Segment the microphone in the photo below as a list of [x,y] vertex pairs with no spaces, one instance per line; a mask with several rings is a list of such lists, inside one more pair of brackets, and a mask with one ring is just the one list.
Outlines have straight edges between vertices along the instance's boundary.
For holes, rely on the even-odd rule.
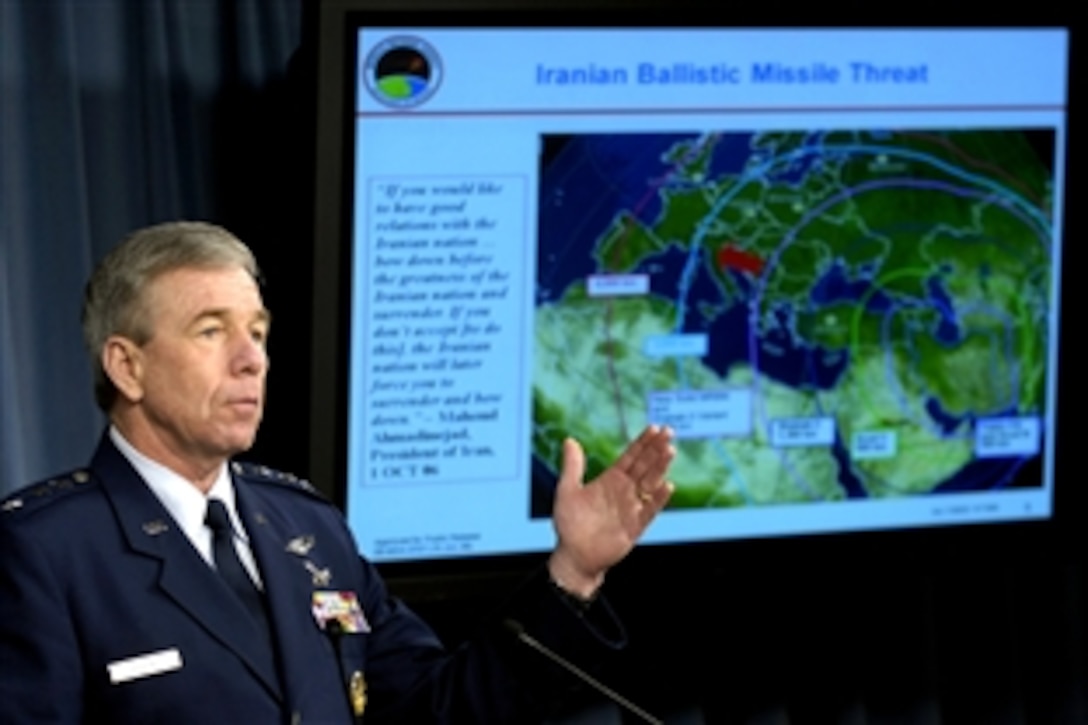
[[664,725],[663,721],[647,712],[570,662],[527,633],[519,622],[512,619],[504,619],[503,626],[515,636],[518,640],[568,671],[581,681],[591,686],[613,702],[621,706],[640,718],[644,721],[653,725]]
[[332,646],[335,655],[339,662],[341,651],[341,644],[343,633],[343,627],[339,620],[332,618],[322,623],[321,628]]

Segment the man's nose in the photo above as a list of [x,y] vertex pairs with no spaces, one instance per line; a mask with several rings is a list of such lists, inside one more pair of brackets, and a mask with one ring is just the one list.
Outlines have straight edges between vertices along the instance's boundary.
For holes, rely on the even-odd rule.
[[247,333],[240,335],[233,354],[234,368],[237,373],[262,373],[267,369],[268,361],[267,350],[263,340],[258,340]]

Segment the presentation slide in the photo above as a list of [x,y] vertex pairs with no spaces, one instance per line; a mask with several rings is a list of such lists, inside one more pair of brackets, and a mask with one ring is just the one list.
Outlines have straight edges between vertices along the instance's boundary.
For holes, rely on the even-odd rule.
[[378,563],[548,550],[555,541],[549,515],[566,435],[583,443],[592,479],[648,424],[668,425],[677,433],[673,499],[645,537],[651,544],[1047,519],[1052,514],[1062,201],[1069,34],[1061,29],[593,29],[364,27],[359,30],[355,84],[347,514],[362,550]]

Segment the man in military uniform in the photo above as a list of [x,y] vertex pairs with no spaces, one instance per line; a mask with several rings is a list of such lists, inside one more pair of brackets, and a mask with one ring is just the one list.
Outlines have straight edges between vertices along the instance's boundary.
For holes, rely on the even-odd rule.
[[[252,446],[263,411],[270,317],[260,296],[256,263],[247,247],[224,229],[200,222],[174,222],[138,230],[102,261],[87,285],[83,317],[84,335],[95,362],[96,399],[110,421],[88,467],[24,489],[0,502],[0,723],[307,723],[400,722],[522,722],[537,718],[569,684],[568,675],[505,631],[498,619],[456,650],[446,651],[426,624],[388,594],[378,574],[358,552],[340,512],[302,480],[232,459]],[[558,541],[543,570],[514,593],[500,618],[514,620],[547,646],[577,662],[590,663],[623,644],[623,631],[598,593],[606,571],[626,556],[672,493],[665,474],[673,455],[669,430],[650,427],[600,477],[583,486],[584,458],[578,442],[567,440],[553,518]]]

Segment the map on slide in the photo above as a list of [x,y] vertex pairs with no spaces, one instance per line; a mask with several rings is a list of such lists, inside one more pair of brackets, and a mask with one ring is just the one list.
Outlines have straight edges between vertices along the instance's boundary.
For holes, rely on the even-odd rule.
[[564,436],[576,436],[587,450],[588,477],[598,474],[648,422],[672,425],[677,435],[672,508],[740,507],[896,497],[1041,485],[1053,260],[1054,129],[868,131],[842,130],[742,133],[546,135],[542,140],[533,384],[534,517],[547,515]]

